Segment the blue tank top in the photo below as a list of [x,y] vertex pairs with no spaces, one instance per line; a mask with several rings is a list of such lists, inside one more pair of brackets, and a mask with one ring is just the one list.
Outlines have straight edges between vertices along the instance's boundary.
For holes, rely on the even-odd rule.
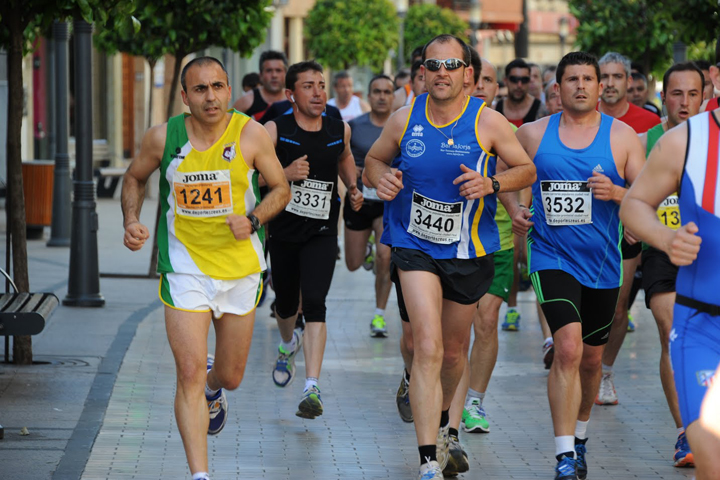
[[394,200],[385,204],[385,211],[388,227],[391,246],[419,250],[437,259],[469,259],[481,257],[499,250],[500,246],[498,230],[494,220],[496,208],[496,195],[489,195],[480,199],[466,200],[459,192],[459,185],[454,185],[453,180],[462,174],[461,164],[486,176],[494,175],[496,167],[496,155],[490,153],[482,146],[477,135],[477,122],[486,102],[474,97],[469,97],[459,118],[446,125],[436,126],[431,123],[427,111],[427,93],[417,97],[412,106],[404,132],[399,143],[400,153],[396,160],[397,166],[403,173],[403,188]]
[[694,222],[698,227],[698,234],[702,239],[697,259],[690,265],[679,268],[676,284],[677,294],[712,305],[720,305],[720,297],[717,286],[720,281],[720,207],[720,187],[718,186],[720,127],[711,112],[705,112],[688,119],[688,145],[684,169],[678,194],[680,214],[683,224]]
[[571,149],[564,145],[559,139],[559,124],[562,112],[551,116],[534,159],[537,171],[537,181],[532,185],[534,226],[530,230],[528,241],[528,254],[530,262],[530,272],[558,269],[570,274],[586,287],[597,289],[616,288],[622,284],[622,262],[620,250],[622,230],[619,218],[619,205],[612,201],[596,200],[586,185],[594,170],[609,177],[615,185],[624,186],[625,182],[618,174],[612,153],[610,141],[610,132],[613,118],[602,113],[599,129],[592,143],[584,149]]

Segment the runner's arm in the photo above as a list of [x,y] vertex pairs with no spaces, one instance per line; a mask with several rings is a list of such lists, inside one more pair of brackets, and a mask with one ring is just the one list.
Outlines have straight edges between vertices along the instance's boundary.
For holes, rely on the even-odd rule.
[[407,121],[411,109],[408,107],[397,111],[391,115],[382,131],[380,136],[374,143],[366,155],[365,162],[364,174],[371,187],[376,188],[384,174],[391,174],[390,166],[399,151],[399,145],[400,137]]
[[[507,170],[494,176],[499,183],[501,192],[516,191],[531,185],[536,180],[536,170],[535,166],[514,133],[510,124],[502,115],[495,111],[486,108],[480,115],[480,119],[477,127],[478,131],[493,131],[491,145],[483,146],[496,153],[509,166]],[[492,182],[489,178],[487,181],[492,188]]]
[[121,194],[121,204],[124,220],[124,228],[133,223],[138,223],[145,194],[147,180],[154,171],[160,167],[164,149],[167,131],[167,123],[150,128],[144,135],[139,153],[133,160],[124,175]]
[[338,160],[338,172],[341,179],[346,188],[350,191],[353,187],[357,187],[357,175],[355,161],[350,146],[351,134],[351,130],[347,122],[343,122],[344,126],[344,139],[345,147]]
[[242,96],[236,100],[237,101],[233,104],[233,108],[238,111],[245,113],[251,107],[254,100],[254,94],[253,89],[249,91]]

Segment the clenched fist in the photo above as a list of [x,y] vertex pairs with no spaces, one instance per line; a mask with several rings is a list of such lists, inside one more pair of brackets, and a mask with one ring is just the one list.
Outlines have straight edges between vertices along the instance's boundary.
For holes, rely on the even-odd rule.
[[228,225],[236,240],[241,240],[249,238],[252,232],[252,225],[250,221],[247,217],[234,214],[230,214],[226,219],[226,224]]
[[124,240],[123,243],[130,251],[139,251],[149,237],[149,232],[147,227],[138,222],[129,223],[125,228]]

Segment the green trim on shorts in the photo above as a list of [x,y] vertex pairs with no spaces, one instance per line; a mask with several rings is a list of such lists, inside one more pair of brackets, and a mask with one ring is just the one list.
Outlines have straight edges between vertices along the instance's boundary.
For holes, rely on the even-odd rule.
[[507,303],[514,278],[513,266],[514,256],[514,248],[510,248],[504,250],[498,251],[494,253],[494,263],[495,271],[493,281],[487,293],[497,296]]
[[[541,305],[545,303],[549,303],[553,302],[564,301],[572,305],[577,314],[577,315],[582,325],[582,317],[576,305],[571,301],[567,299],[560,298],[548,300],[545,300],[542,291],[541,283],[539,277],[539,272],[535,272],[530,275],[531,281],[535,290],[538,301]],[[583,339],[588,337],[586,335]]]
[[167,305],[171,307],[175,307],[170,290],[170,285],[165,274],[161,274],[159,289],[159,295],[162,301]]

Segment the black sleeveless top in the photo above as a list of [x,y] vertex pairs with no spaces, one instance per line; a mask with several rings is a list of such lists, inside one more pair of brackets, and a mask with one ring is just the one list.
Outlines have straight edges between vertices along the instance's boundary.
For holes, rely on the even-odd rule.
[[[316,235],[338,235],[337,228],[340,206],[340,199],[338,193],[338,160],[345,149],[344,134],[344,121],[327,116],[322,116],[322,126],[318,132],[309,132],[301,129],[296,122],[294,114],[280,116],[274,120],[277,126],[277,140],[276,153],[284,169],[299,157],[307,154],[310,170],[307,180],[294,182],[292,202],[301,201],[303,205],[316,204],[318,199],[311,196],[303,197],[297,187],[303,187],[306,181],[312,184],[313,179],[323,182],[331,182],[329,219],[310,218],[293,213],[286,209],[270,222],[269,239],[294,242],[303,242]],[[316,188],[316,185],[309,185],[309,188]]]
[[244,113],[247,115],[253,117],[254,120],[258,121],[265,113],[270,106],[262,97],[258,88],[253,88],[253,102],[249,109]]
[[[518,122],[518,120],[509,120],[518,127],[523,124],[533,122],[538,119],[538,115],[540,108],[542,104],[539,99],[535,98],[527,114],[523,118],[521,122]],[[504,115],[504,99],[501,99],[497,104],[495,110],[500,113]]]

